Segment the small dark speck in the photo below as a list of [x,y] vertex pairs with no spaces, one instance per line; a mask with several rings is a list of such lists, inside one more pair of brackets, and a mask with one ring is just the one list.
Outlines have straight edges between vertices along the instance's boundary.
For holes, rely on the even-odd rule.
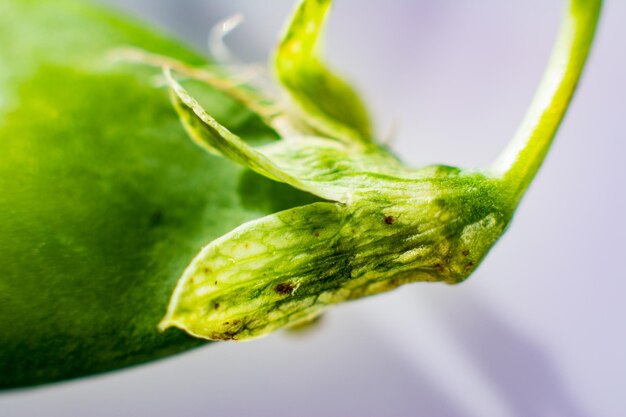
[[162,223],[163,219],[163,215],[162,211],[159,210],[155,212],[150,216],[149,221],[150,226],[156,226]]
[[395,220],[393,216],[385,216],[384,221],[386,224],[391,225],[393,224]]
[[462,251],[462,255],[466,257],[469,256],[470,252],[468,249],[466,249]]
[[227,321],[227,322],[224,323],[227,325],[229,325],[231,323]]
[[220,305],[219,303],[215,303],[214,305],[214,309],[216,310],[219,309]]
[[286,282],[285,283],[281,283],[279,284],[275,287],[275,291],[279,294],[284,295],[289,295],[294,290],[294,286],[290,283]]
[[317,230],[314,234],[315,237],[319,237],[320,236],[320,232],[318,231]]
[[467,265],[466,263],[465,270],[468,271],[476,264],[472,261],[470,261]]
[[217,279],[214,283],[214,285],[217,285],[218,283]]

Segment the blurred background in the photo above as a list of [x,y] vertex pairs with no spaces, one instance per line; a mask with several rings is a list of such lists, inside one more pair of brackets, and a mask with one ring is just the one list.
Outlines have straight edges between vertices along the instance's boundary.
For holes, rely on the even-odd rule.
[[[548,159],[523,202],[510,229],[470,280],[461,285],[414,284],[387,294],[348,304],[332,310],[317,328],[300,335],[281,333],[254,342],[214,344],[167,360],[119,372],[0,397],[0,416],[295,416],[444,416],[449,417],[626,416],[626,272],[625,169],[626,65],[626,1],[607,0],[592,56],[580,89]],[[414,166],[440,162],[462,166],[484,166],[494,159],[514,132],[531,99],[545,67],[560,20],[562,1],[438,0],[337,0],[329,25],[327,53],[330,63],[360,88],[371,108],[381,138],[390,138],[397,153]],[[214,24],[240,11],[247,21],[227,39],[232,50],[244,63],[264,62],[295,2],[291,0],[254,1],[248,0],[101,0],[165,29],[207,55],[207,35]]]

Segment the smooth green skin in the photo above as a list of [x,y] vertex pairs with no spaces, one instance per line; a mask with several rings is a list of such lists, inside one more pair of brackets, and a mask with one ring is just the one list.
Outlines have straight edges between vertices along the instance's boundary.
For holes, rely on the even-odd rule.
[[[186,137],[165,90],[151,85],[157,71],[136,65],[112,64],[105,55],[113,47],[132,45],[199,65],[203,60],[175,42],[83,1],[1,0],[0,5],[0,235],[0,388],[12,388],[56,381],[111,370],[152,360],[200,345],[201,341],[174,329],[162,333],[157,330],[178,277],[202,245],[253,218],[312,201],[311,197],[198,150]],[[232,129],[252,141],[269,141],[275,136],[256,116],[223,95],[198,87],[207,107]]]

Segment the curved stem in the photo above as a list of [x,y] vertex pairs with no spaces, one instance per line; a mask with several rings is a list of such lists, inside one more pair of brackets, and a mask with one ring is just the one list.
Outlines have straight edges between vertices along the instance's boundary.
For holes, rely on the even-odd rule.
[[526,116],[511,142],[492,167],[493,171],[504,180],[505,186],[511,194],[512,207],[517,205],[542,163],[568,107],[584,67],[593,38],[600,11],[602,0],[569,0],[559,35],[543,80]]

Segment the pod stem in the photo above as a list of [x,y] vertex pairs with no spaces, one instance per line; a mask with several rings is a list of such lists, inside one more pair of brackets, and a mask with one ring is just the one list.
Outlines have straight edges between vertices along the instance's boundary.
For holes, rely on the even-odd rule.
[[511,196],[512,208],[517,205],[542,164],[571,100],[583,70],[592,43],[600,12],[602,0],[568,0],[561,28],[546,72],[531,106],[522,123],[509,145],[492,166],[491,171],[502,179]]

